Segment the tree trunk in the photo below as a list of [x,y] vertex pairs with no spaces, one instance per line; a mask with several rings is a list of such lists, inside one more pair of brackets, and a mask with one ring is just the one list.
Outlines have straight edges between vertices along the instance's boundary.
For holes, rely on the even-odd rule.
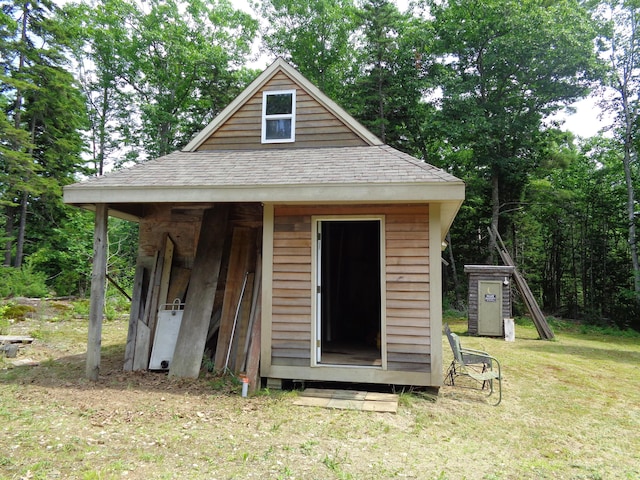
[[28,201],[29,196],[27,192],[24,192],[22,196],[20,210],[20,217],[19,224],[18,235],[16,243],[16,248],[15,267],[19,269],[22,265],[26,228],[26,224]]
[[628,86],[625,82],[620,89],[625,123],[624,140],[623,138],[624,149],[623,162],[627,192],[628,237],[633,270],[634,288],[636,303],[640,303],[640,265],[638,257],[636,234],[635,211],[635,198],[632,169],[631,167],[636,155],[633,143],[634,116],[631,111],[632,107],[629,103],[628,92]]
[[5,232],[6,241],[5,244],[5,253],[4,266],[10,267],[12,263],[12,253],[13,241],[14,227],[15,211],[15,207],[9,205],[6,209]]

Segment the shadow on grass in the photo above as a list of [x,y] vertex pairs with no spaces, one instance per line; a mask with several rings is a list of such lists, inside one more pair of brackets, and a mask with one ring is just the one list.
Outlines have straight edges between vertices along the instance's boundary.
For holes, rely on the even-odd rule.
[[43,361],[37,366],[16,366],[0,372],[0,384],[36,385],[46,388],[93,389],[102,388],[120,390],[134,390],[154,392],[180,392],[192,395],[204,395],[234,393],[240,389],[240,382],[231,376],[216,376],[208,374],[202,375],[197,379],[169,378],[167,372],[123,372],[125,344],[104,346],[101,351],[100,374],[96,382],[86,379],[86,353],[71,355]]

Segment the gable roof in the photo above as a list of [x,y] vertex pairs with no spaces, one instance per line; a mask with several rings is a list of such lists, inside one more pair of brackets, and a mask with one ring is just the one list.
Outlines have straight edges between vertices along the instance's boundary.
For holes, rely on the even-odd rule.
[[265,70],[211,122],[184,147],[182,151],[189,152],[197,151],[214,132],[223,125],[252,97],[280,72],[284,74],[296,83],[327,110],[337,118],[368,145],[383,145],[383,142],[374,135],[338,105],[322,92],[299,72],[283,59],[279,57]]
[[[283,60],[279,58],[182,150],[132,167],[64,187],[64,202],[92,209],[99,203],[108,203],[113,215],[133,219],[143,213],[145,204],[173,202],[182,203],[243,202],[288,203],[437,203],[441,204],[441,219],[444,235],[452,222],[464,198],[464,183],[446,172],[384,144]],[[229,119],[279,72],[284,72],[364,141],[358,146],[303,147],[289,144],[281,148],[225,149],[211,150],[199,147]]]

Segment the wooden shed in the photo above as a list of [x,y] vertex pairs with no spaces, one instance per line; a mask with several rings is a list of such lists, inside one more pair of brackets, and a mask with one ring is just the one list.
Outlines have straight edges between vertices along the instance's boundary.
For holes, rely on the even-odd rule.
[[[239,371],[259,360],[261,378],[433,386],[442,384],[441,317],[441,244],[464,198],[464,182],[447,173],[384,144],[282,59],[278,59],[182,150],[133,167],[65,187],[64,202],[96,211],[94,277],[86,375],[97,378],[100,361],[100,328],[104,279],[106,215],[115,215],[140,223],[139,256],[124,369],[147,368],[157,330],[158,314],[176,299],[183,311],[179,333],[173,333],[175,348],[169,374],[187,377],[197,376],[208,339],[217,338],[214,367]],[[259,352],[259,359],[245,357],[247,350]]]
[[468,275],[469,280],[468,287],[468,333],[472,335],[504,337],[505,333],[503,320],[512,317],[511,280],[515,267],[511,266],[491,265],[465,265],[464,270]]

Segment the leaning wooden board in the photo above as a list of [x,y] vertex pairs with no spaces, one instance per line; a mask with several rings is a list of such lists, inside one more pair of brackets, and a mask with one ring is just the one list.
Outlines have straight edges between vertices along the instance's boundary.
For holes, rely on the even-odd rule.
[[170,367],[169,375],[178,377],[197,378],[199,374],[219,277],[229,210],[228,205],[221,204],[204,212],[199,240],[180,329],[177,340],[172,363]]

